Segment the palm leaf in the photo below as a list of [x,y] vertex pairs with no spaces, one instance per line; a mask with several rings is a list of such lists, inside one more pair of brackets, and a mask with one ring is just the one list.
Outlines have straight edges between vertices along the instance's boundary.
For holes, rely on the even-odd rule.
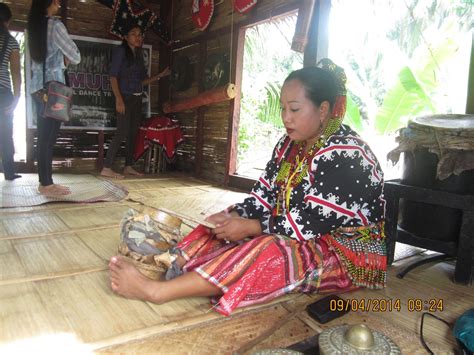
[[345,115],[344,120],[344,124],[345,124],[349,125],[352,129],[359,133],[361,133],[364,129],[362,121],[362,117],[361,117],[359,108],[352,98],[349,92],[347,94],[347,106]]
[[377,113],[375,121],[375,127],[377,132],[381,134],[387,134],[393,132],[406,125],[407,119],[415,116],[424,110],[428,110],[434,113],[434,108],[430,99],[426,94],[409,67],[403,67],[398,76],[398,82],[387,92],[382,104]]
[[266,98],[264,102],[259,105],[259,110],[257,114],[257,118],[263,122],[272,124],[277,127],[283,127],[280,110],[280,94],[281,88],[280,84],[268,82],[264,89],[265,89],[266,93]]
[[439,70],[439,67],[446,61],[452,58],[456,53],[460,49],[458,45],[454,40],[450,38],[445,38],[447,39],[438,46],[432,50],[430,52],[429,58],[423,59],[423,57],[421,61],[422,65],[421,70],[415,70],[416,76],[422,85],[426,92],[431,92],[439,87],[439,82],[438,78],[436,74]]

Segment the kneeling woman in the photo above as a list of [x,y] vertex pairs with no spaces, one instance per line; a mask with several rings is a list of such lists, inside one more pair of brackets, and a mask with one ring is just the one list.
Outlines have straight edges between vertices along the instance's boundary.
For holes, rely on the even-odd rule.
[[385,202],[383,198],[383,174],[373,153],[364,141],[351,129],[341,124],[345,109],[345,73],[328,60],[323,60],[318,67],[305,68],[291,73],[285,81],[281,93],[282,118],[287,132],[276,145],[272,157],[248,198],[222,212],[209,216],[208,220],[218,226],[212,230],[200,226],[190,233],[178,246],[180,255],[176,261],[183,274],[169,281],[152,281],[141,275],[136,268],[119,256],[112,257],[109,264],[112,290],[123,296],[159,303],[189,296],[211,296],[219,312],[229,315],[235,308],[264,302],[290,292],[306,292],[335,293],[348,291],[358,287],[383,288],[386,281],[386,250],[383,228]]

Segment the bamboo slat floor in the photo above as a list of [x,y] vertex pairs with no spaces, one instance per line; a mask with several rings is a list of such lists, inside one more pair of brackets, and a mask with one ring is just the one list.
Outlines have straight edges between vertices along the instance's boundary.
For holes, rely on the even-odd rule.
[[[428,264],[412,271],[403,279],[395,278],[396,273],[409,263],[421,257],[418,252],[390,266],[388,288],[379,291],[361,290],[341,295],[348,300],[357,300],[368,308],[370,300],[400,300],[400,311],[355,310],[323,326],[306,315],[305,306],[323,296],[291,295],[278,299],[271,303],[241,310],[226,318],[213,311],[207,298],[199,297],[179,300],[162,305],[124,299],[112,293],[109,286],[107,267],[108,258],[116,254],[119,238],[119,223],[124,213],[131,207],[139,211],[147,206],[168,208],[198,219],[243,199],[245,194],[220,188],[194,178],[172,175],[158,176],[117,181],[130,192],[128,198],[119,202],[100,202],[92,204],[55,203],[38,206],[0,209],[0,353],[63,353],[65,348],[69,353],[141,353],[185,354],[251,353],[258,350],[285,347],[316,335],[325,329],[341,324],[354,324],[363,323],[390,336],[406,354],[425,353],[419,339],[419,329],[422,311],[412,309],[415,300],[425,301],[436,300],[443,303],[443,311],[437,310],[435,314],[452,323],[466,310],[474,306],[474,294],[472,286],[457,285],[451,281],[454,269],[453,262]],[[427,319],[425,333],[427,342],[435,353],[455,353],[456,342],[447,326],[433,319]],[[191,226],[183,226],[183,232],[190,230]]]

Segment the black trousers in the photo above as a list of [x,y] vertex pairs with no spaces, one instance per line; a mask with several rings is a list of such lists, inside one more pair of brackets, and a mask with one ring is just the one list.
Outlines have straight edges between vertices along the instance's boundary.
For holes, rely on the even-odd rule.
[[36,110],[37,124],[37,149],[36,153],[39,182],[42,186],[47,186],[53,184],[52,173],[52,169],[53,151],[60,128],[61,122],[54,119],[42,116],[43,108],[43,103],[40,98],[32,95]]
[[123,140],[125,139],[125,147],[126,151],[125,160],[125,166],[132,166],[134,162],[134,154],[136,138],[138,132],[142,114],[142,96],[129,95],[124,97],[125,110],[125,114],[117,114],[117,126],[115,135],[107,152],[105,161],[104,162],[104,167],[108,168],[112,168],[113,162]]
[[13,96],[10,90],[6,89],[0,89],[0,156],[2,160],[3,171],[5,179],[13,179],[14,173],[14,152],[13,129],[13,113],[6,114],[4,109],[10,105],[13,100]]

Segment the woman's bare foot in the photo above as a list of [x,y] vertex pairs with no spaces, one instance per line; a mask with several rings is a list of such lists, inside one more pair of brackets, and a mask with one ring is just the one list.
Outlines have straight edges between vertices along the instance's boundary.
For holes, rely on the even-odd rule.
[[45,186],[41,185],[38,188],[38,192],[46,196],[60,196],[67,195],[71,193],[69,187],[61,185],[53,184]]
[[182,269],[184,265],[185,265],[187,261],[182,255],[178,255],[176,261],[177,265]]
[[144,174],[137,171],[130,166],[126,166],[123,171],[125,175],[126,175],[143,176]]
[[147,278],[138,271],[135,266],[132,265],[123,258],[119,256],[113,256],[109,262],[109,270],[112,290],[123,297],[148,301],[159,304],[163,302],[156,295],[157,288],[162,282],[152,280]]
[[119,179],[123,179],[124,177],[124,176],[118,173],[117,173],[110,168],[106,168],[104,167],[100,173],[100,176],[111,178]]

